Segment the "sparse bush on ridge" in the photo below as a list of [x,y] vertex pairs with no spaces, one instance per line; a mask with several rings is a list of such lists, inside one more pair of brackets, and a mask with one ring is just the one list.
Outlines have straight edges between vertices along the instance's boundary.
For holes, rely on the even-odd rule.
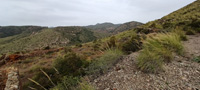
[[176,28],[178,29],[173,29],[175,30],[171,31],[179,35],[181,40],[183,41],[187,41],[188,39],[184,31],[180,29]]
[[58,70],[60,74],[64,75],[68,75],[77,76],[84,74],[84,70],[83,69],[85,66],[87,62],[80,57],[75,54],[76,53],[71,52],[67,53],[64,57],[60,57],[53,62],[53,66]]
[[142,71],[149,72],[157,73],[158,71],[163,70],[162,66],[164,62],[170,62],[173,58],[173,52],[177,53],[178,54],[182,54],[183,52],[183,47],[181,43],[180,36],[174,33],[160,33],[162,34],[157,34],[156,36],[149,38],[145,41],[143,45],[143,49],[140,53],[137,59],[138,61],[137,66],[138,64],[138,68],[142,70]]
[[140,37],[138,35],[134,37],[135,36],[133,36],[128,40],[125,42],[121,44],[119,45],[121,46],[119,46],[122,51],[126,53],[134,52],[140,49],[141,43],[142,45]]
[[190,29],[189,28],[186,32],[187,35],[195,35],[195,31],[194,31]]
[[104,55],[99,58],[98,58],[91,63],[87,69],[86,73],[90,75],[96,74],[94,75],[97,76],[104,73],[108,71],[108,69],[114,65],[117,61],[119,57],[121,57],[122,54],[123,56],[123,52],[118,49],[109,49],[111,50],[107,50],[104,54]]
[[109,48],[113,48],[116,47],[116,40],[115,36],[111,36],[113,37],[110,37],[109,41],[107,43]]

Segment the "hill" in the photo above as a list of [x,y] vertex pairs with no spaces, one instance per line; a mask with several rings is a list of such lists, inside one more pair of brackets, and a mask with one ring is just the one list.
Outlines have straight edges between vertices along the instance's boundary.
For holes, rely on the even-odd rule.
[[134,21],[130,22],[128,22],[123,24],[119,24],[107,23],[100,23],[102,24],[99,23],[95,25],[90,25],[85,27],[88,28],[94,31],[95,32],[103,33],[112,35],[115,34],[119,33],[120,32],[124,32],[122,31],[133,29],[137,27],[138,26],[142,25],[142,23]]
[[153,21],[149,22],[141,27],[145,28],[150,28],[163,29],[168,30],[178,27],[186,31],[190,29],[191,29],[195,30],[194,29],[199,32],[200,30],[199,31],[200,23],[200,0],[198,0],[178,10],[173,12],[168,15],[165,16],[160,19]]
[[121,24],[116,24],[105,22],[107,23],[98,23],[95,25],[90,25],[85,27],[88,28],[89,28],[96,31],[102,31],[107,32],[116,28]]
[[[13,30],[19,31],[19,32],[8,35],[6,33],[4,36],[4,38],[0,38],[0,49],[1,49],[0,53],[10,52],[14,52],[19,51],[26,50],[41,49],[49,46],[50,47],[52,48],[70,45],[87,42],[91,41],[96,39],[96,38],[92,32],[86,28],[82,27],[65,27],[47,28],[33,30],[23,29],[22,30],[19,28],[24,28],[24,27],[3,27],[7,29],[0,29],[5,33],[9,32],[8,33]],[[8,30],[7,28],[8,28],[10,29]],[[18,29],[15,29],[16,28]],[[5,37],[6,36],[8,37]]]
[[47,28],[47,27],[33,26],[19,26],[21,27],[17,26],[3,26],[1,27],[0,25],[0,38],[9,37],[7,36],[12,36],[23,33],[26,34],[24,33],[29,34],[33,32],[37,32],[45,28]]
[[109,32],[111,32],[115,34],[128,30],[130,30],[136,28],[141,25],[144,25],[142,23],[134,21],[130,22],[129,22],[122,24],[113,30]]

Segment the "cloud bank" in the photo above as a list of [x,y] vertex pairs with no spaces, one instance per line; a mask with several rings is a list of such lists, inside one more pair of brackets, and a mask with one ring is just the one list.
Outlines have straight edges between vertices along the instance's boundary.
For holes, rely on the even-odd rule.
[[188,4],[196,0],[2,0],[0,4],[0,26],[15,25],[28,25],[51,26],[75,26],[79,25],[81,26],[88,25],[105,22],[120,23],[122,23],[130,21],[137,21],[145,23],[153,20],[158,19]]

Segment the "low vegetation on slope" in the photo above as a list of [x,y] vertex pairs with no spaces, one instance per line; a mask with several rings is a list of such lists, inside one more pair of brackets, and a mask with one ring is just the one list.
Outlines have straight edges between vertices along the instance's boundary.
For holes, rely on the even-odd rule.
[[97,60],[92,61],[92,62],[87,69],[87,72],[86,73],[90,75],[93,75],[97,77],[97,76],[102,74],[108,71],[109,67],[110,68],[115,64],[116,64],[120,56],[121,57],[123,54],[123,52],[118,49],[109,49],[111,50],[107,50],[101,57],[96,59]]
[[108,71],[118,60],[123,54],[123,52],[117,49],[112,49],[106,50],[104,54],[100,57],[93,60],[91,62],[87,60],[84,56],[76,54],[71,50],[69,48],[64,50],[65,54],[66,55],[61,56],[54,60],[52,65],[48,67],[39,66],[35,67],[29,71],[29,75],[31,72],[33,76],[32,75],[30,79],[23,84],[23,89],[27,90],[27,89],[31,88],[33,89],[34,88],[38,90],[46,89],[55,90],[94,90],[94,89],[91,85],[87,83],[83,77],[83,76],[88,75],[92,75],[97,76]]
[[6,27],[2,26],[4,27],[0,27],[0,38],[1,38],[17,35],[22,33],[26,34],[24,33],[29,34],[30,34],[34,32],[37,32],[45,28],[47,28],[47,27],[33,26],[4,26]]
[[151,36],[146,39],[143,44],[143,48],[138,58],[138,67],[143,71],[147,72],[151,72],[155,73],[161,70],[163,70],[163,67],[162,67],[165,62],[170,62],[173,58],[174,56],[173,52],[177,53],[178,54],[182,54],[183,52],[183,47],[181,41],[180,36],[175,33],[159,33],[161,34],[156,34],[156,36]]
[[200,12],[199,14],[200,10],[199,6],[200,4],[200,0],[198,0],[188,5],[187,6],[180,9],[162,18],[155,21],[152,21],[144,25],[143,27],[150,28],[163,29],[168,30],[178,27],[182,28],[183,30],[191,32],[191,30],[194,32],[198,32],[200,31],[199,26],[200,28]]
[[23,33],[8,37],[2,38],[0,38],[0,49],[1,49],[0,53],[13,52],[30,50],[37,49],[42,49],[48,46],[52,48],[64,46],[77,44],[78,43],[82,43],[91,41],[96,39],[96,38],[92,32],[85,28],[79,27],[58,27],[56,28],[48,29],[44,29],[40,31],[36,32],[28,33]]

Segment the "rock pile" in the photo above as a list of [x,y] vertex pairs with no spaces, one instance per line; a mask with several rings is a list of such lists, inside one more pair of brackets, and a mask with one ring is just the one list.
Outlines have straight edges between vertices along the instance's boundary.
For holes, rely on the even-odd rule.
[[8,69],[8,75],[7,73],[8,77],[6,84],[5,90],[19,90],[20,89],[19,86],[19,76],[18,69],[13,67],[12,67]]

